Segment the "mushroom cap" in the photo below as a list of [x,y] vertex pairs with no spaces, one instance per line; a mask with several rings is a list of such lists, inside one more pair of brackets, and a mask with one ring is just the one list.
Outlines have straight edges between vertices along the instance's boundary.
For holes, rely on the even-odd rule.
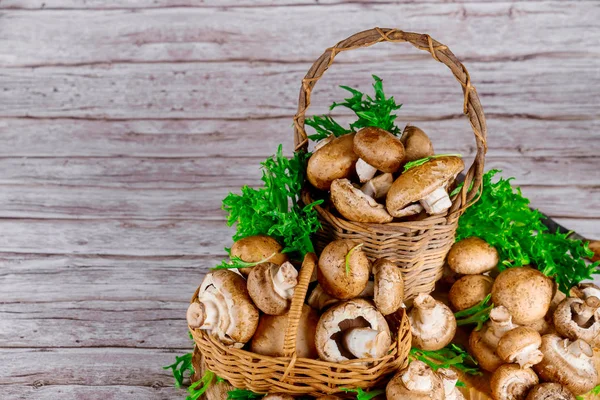
[[417,160],[434,155],[434,151],[432,143],[430,139],[423,130],[415,126],[407,125],[404,129],[400,140],[403,143],[405,151],[405,156],[403,162],[405,163]]
[[507,308],[515,323],[521,325],[526,325],[534,322],[544,317],[549,309],[553,294],[553,284],[552,280],[537,270],[529,267],[513,267],[502,271],[496,278],[492,288],[492,301],[496,306],[501,305]]
[[570,289],[570,297],[576,297],[580,298],[584,300],[590,297],[595,297],[600,299],[600,288],[596,284],[592,283],[580,283],[579,285],[575,286]]
[[278,293],[274,281],[274,277],[281,267],[286,270],[286,279],[288,286],[296,286],[298,273],[292,265],[288,262],[281,266],[271,263],[266,263],[260,264],[252,268],[247,280],[247,286],[250,297],[258,308],[264,313],[271,315],[280,315],[285,313],[288,309],[291,303],[291,297],[287,298]]
[[418,360],[411,362],[408,366],[396,374],[388,383],[386,387],[386,400],[444,400],[445,397],[443,384],[441,378],[426,364]]
[[412,346],[424,350],[437,350],[441,349],[450,343],[454,337],[456,330],[456,320],[454,315],[448,306],[436,300],[431,296],[427,294],[421,293],[414,300],[413,306],[408,315],[410,323],[412,336]]
[[[286,329],[288,324],[288,313],[277,316],[269,315],[265,314],[261,315],[259,323],[250,346],[251,351],[258,354],[275,357],[283,357],[284,342]],[[298,327],[296,346],[297,356],[301,358],[317,359],[317,354],[314,339],[319,318],[318,313],[313,309],[307,305],[303,305],[302,311]]]
[[529,367],[541,361],[542,355],[539,350],[542,340],[540,335],[537,331],[530,327],[525,326],[521,326],[506,332],[500,339],[495,353],[506,363],[517,363],[522,367]]
[[369,328],[373,330],[386,333],[388,337],[387,343],[379,342],[384,348],[378,349],[379,357],[387,352],[391,343],[391,337],[389,327],[384,317],[375,307],[371,302],[363,299],[353,299],[336,304],[323,313],[318,323],[315,338],[315,342],[319,358],[326,361],[339,362],[356,358],[342,345],[344,332],[356,328]]
[[294,397],[288,394],[284,394],[276,393],[274,394],[269,394],[264,397],[263,396],[263,400],[294,400]]
[[374,284],[374,302],[378,310],[384,315],[388,315],[398,310],[402,305],[404,298],[404,283],[401,271],[393,262],[383,258],[375,261],[373,266]]
[[430,194],[435,190],[445,185],[464,169],[464,162],[460,157],[448,156],[445,156],[433,159],[419,166],[414,167],[403,173],[395,180],[387,194],[386,203],[388,212],[393,216],[399,216],[400,211],[410,204],[418,201]]
[[371,197],[362,192],[360,189],[354,187],[348,179],[336,179],[331,184],[331,199],[335,207],[342,216],[351,221],[367,223],[387,223],[392,221],[393,217],[389,215],[384,206],[376,201]]
[[[327,293],[339,299],[345,300],[353,298],[359,295],[365,288],[369,279],[369,273],[371,268],[371,264],[365,253],[359,248],[357,248],[357,243],[349,240],[335,240],[330,243],[324,248],[318,261],[317,278],[320,285]],[[348,262],[349,271],[346,271],[346,258]],[[351,254],[348,253],[352,250]]]
[[487,276],[481,275],[465,275],[453,284],[449,292],[448,298],[454,310],[461,311],[474,306],[483,300],[491,291],[493,284],[493,279]]
[[[600,347],[600,301],[595,297],[591,297],[585,300],[573,297],[567,298],[560,303],[553,314],[553,318],[555,329],[560,336],[568,338],[572,340],[581,339],[595,347]],[[582,324],[577,322],[578,308],[586,308],[592,315],[585,319],[586,321]]]
[[547,382],[549,383],[542,383],[535,386],[529,393],[526,400],[576,400],[576,398],[566,387],[561,385],[557,383]]
[[355,172],[355,164],[358,159],[358,155],[353,150],[355,133],[339,136],[314,152],[310,158],[307,165],[307,180],[316,188],[322,190],[329,190],[331,184],[335,179],[348,178]]
[[212,272],[206,275],[201,285],[198,298],[202,303],[202,294],[210,287],[214,287],[220,293],[229,313],[230,322],[223,333],[219,338],[225,345],[239,344],[243,344],[249,341],[255,333],[258,325],[259,313],[251,299],[247,290],[246,281],[242,276],[230,270],[224,269],[220,269]]
[[400,140],[390,133],[380,128],[374,127],[365,127],[357,132],[354,138],[354,152],[367,163],[381,171],[392,173],[396,172],[401,166],[404,156],[404,146]]
[[528,393],[533,387],[539,383],[538,377],[531,368],[521,368],[516,364],[504,364],[497,369],[493,374],[490,382],[492,398],[495,400],[525,400]]
[[453,244],[448,254],[447,261],[450,268],[455,272],[461,274],[482,274],[491,270],[496,267],[499,261],[498,253],[496,249],[483,240],[477,237],[469,237]]
[[496,354],[496,349],[500,339],[505,333],[517,327],[512,322],[512,318],[506,308],[502,306],[494,307],[490,312],[490,320],[486,322],[480,331],[473,330],[469,338],[469,348],[470,352],[475,358],[481,368],[489,372],[493,372],[505,362]]
[[579,339],[572,342],[568,339],[563,339],[557,335],[553,334],[549,334],[542,337],[542,344],[540,348],[544,356],[541,362],[533,367],[542,380],[558,383],[563,385],[569,389],[574,395],[580,395],[589,391],[595,387],[598,377],[598,372],[594,364],[593,357],[593,350],[587,343]]
[[[268,258],[268,262],[280,265],[289,260],[286,254],[281,253],[283,247],[274,238],[264,235],[254,235],[235,241],[232,246],[230,252],[230,257],[238,257],[246,262],[254,263]],[[238,269],[245,277],[249,274],[252,267]]]

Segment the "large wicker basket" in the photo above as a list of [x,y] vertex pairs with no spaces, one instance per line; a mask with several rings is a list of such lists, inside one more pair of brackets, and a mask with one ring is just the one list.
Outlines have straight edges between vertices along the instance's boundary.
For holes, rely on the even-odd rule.
[[[398,315],[398,328],[393,332],[394,340],[387,354],[379,359],[362,359],[336,363],[296,357],[296,339],[299,320],[312,274],[317,262],[316,254],[307,254],[299,272],[299,283],[295,290],[289,313],[289,323],[285,333],[284,346],[284,357],[272,357],[260,355],[241,349],[227,347],[201,329],[190,329],[196,344],[203,357],[207,368],[226,380],[235,388],[248,389],[257,393],[286,393],[294,395],[313,395],[332,394],[342,392],[342,388],[369,388],[382,384],[389,375],[406,365],[411,343],[410,327],[406,314],[401,310]],[[198,296],[197,290],[192,301]]]
[[[358,33],[342,41],[322,54],[313,65],[303,80],[300,92],[298,111],[294,119],[295,143],[295,151],[308,151],[308,140],[304,122],[314,86],[333,62],[336,55],[341,52],[370,46],[380,42],[407,42],[419,49],[429,52],[435,60],[444,64],[449,68],[462,87],[464,95],[464,112],[468,118],[475,135],[477,152],[473,163],[466,174],[465,183],[461,192],[453,198],[453,205],[447,213],[428,217],[423,219],[383,224],[361,223],[348,221],[326,206],[316,207],[323,229],[316,234],[316,247],[319,251],[334,239],[350,239],[363,244],[363,249],[371,259],[385,257],[394,262],[402,269],[405,282],[405,295],[408,300],[422,292],[431,292],[437,280],[441,278],[444,260],[454,240],[459,216],[470,205],[477,200],[477,193],[482,181],[486,143],[486,125],[483,111],[476,90],[472,85],[467,70],[448,48],[425,34],[411,33],[393,29],[377,28]],[[311,190],[304,190],[303,201],[307,204],[313,201]]]

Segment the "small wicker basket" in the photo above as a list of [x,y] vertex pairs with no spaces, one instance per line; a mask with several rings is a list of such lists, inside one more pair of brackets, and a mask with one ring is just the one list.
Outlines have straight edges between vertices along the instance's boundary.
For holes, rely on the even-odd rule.
[[[294,119],[295,135],[295,151],[308,151],[308,140],[304,122],[314,86],[333,62],[336,55],[341,52],[370,46],[380,42],[407,42],[419,49],[429,52],[435,60],[445,64],[462,86],[464,95],[464,112],[468,117],[475,136],[477,151],[474,162],[466,174],[465,183],[460,193],[454,197],[452,206],[447,213],[428,217],[420,220],[397,222],[384,224],[362,223],[348,221],[326,206],[315,207],[323,228],[315,235],[316,247],[318,251],[333,240],[340,239],[350,239],[364,244],[363,249],[371,259],[385,257],[396,263],[402,270],[405,282],[405,295],[408,300],[422,292],[432,292],[436,281],[441,278],[445,258],[454,240],[459,217],[466,208],[477,200],[478,189],[481,185],[486,151],[486,124],[482,108],[476,91],[472,84],[467,70],[448,48],[425,34],[405,32],[395,29],[374,28],[351,36],[325,51],[312,66],[303,80],[300,92],[298,111]],[[303,201],[306,205],[312,202],[313,198],[310,190],[304,190]]]
[[[311,253],[306,256],[300,270],[299,281],[294,293],[289,313],[289,323],[285,333],[284,346],[284,357],[271,357],[261,355],[244,350],[227,347],[201,329],[190,329],[195,342],[204,359],[207,368],[226,380],[235,388],[248,389],[257,393],[285,393],[293,395],[317,395],[341,393],[343,388],[369,388],[381,385],[388,376],[406,365],[411,343],[410,327],[406,314],[402,311],[398,312],[399,326],[394,335],[394,339],[387,354],[379,359],[362,359],[336,363],[296,357],[296,339],[299,320],[312,274],[317,262],[316,255]],[[198,296],[197,290],[192,301]]]

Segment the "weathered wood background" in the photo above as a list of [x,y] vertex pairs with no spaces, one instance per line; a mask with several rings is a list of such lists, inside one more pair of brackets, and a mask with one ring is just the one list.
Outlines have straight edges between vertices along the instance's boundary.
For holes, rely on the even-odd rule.
[[[231,232],[225,225],[219,202],[227,192],[259,181],[258,163],[283,143],[289,153],[292,147],[291,121],[302,76],[324,49],[356,31],[381,26],[428,33],[449,46],[468,68],[488,116],[490,149],[486,167],[504,169],[504,176],[514,176],[534,205],[585,236],[600,239],[600,1],[387,1],[73,0],[0,0],[0,399],[184,399],[184,392],[173,388],[169,373],[159,368],[190,348],[184,317],[187,301],[206,270],[223,256],[223,247],[229,245]],[[371,72],[384,78],[386,90],[406,105],[400,110],[400,121],[417,123],[433,136],[437,150],[474,154],[474,142],[467,120],[461,116],[462,91],[445,67],[408,45],[386,45],[344,54],[316,88],[314,112],[324,112],[328,103],[344,94],[336,85],[347,84],[369,90]]]

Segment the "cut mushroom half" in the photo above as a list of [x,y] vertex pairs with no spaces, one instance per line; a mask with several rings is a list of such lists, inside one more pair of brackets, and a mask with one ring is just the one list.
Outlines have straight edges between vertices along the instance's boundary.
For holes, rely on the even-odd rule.
[[590,345],[580,339],[578,339],[572,342],[568,339],[563,339],[557,335],[552,334],[542,336],[542,341],[541,350],[544,356],[541,362],[533,367],[542,380],[561,384],[568,388],[573,394],[578,395],[584,394],[595,387],[598,375],[593,359],[593,351]]
[[371,179],[363,185],[360,189],[364,194],[368,196],[377,200],[384,198],[387,194],[393,182],[393,175],[390,173],[385,173],[375,177]]
[[207,331],[211,335],[217,337],[223,344],[240,348],[251,339],[257,328],[259,316],[258,310],[254,305],[248,293],[245,280],[241,275],[229,270],[217,270],[206,275],[200,287],[197,298],[190,304],[187,314],[187,321],[190,329],[199,329]]
[[465,400],[464,396],[459,390],[456,385],[459,379],[457,374],[454,370],[444,368],[440,368],[437,372],[438,375],[441,379],[443,384],[445,396],[444,400]]
[[392,185],[386,198],[387,211],[394,217],[399,217],[403,216],[403,209],[410,206],[414,203],[419,202],[428,214],[438,214],[447,210],[451,205],[451,201],[446,190],[447,185],[464,169],[464,163],[460,157],[450,156],[443,156],[433,159],[421,165],[412,168],[400,175]]
[[568,298],[562,301],[554,312],[553,319],[555,328],[558,334],[571,340],[580,339],[584,340],[591,345],[595,347],[600,347],[600,301],[596,296],[591,296],[584,300],[579,298]]
[[354,187],[348,179],[336,179],[331,184],[331,199],[335,207],[342,216],[351,221],[367,223],[388,223],[394,219],[386,210],[384,205],[377,203],[377,201],[364,193],[359,189]]
[[496,352],[501,359],[507,363],[516,363],[522,368],[527,368],[539,363],[543,359],[543,354],[539,349],[541,345],[542,341],[540,334],[532,328],[523,326],[524,327],[518,327],[504,334],[499,340]]
[[323,314],[318,323],[315,338],[316,347],[320,358],[326,361],[337,362],[361,358],[378,358],[387,353],[391,344],[391,337],[389,327],[385,319],[369,301],[362,299],[354,299],[334,305]]
[[451,342],[454,337],[456,330],[456,320],[450,308],[427,294],[421,293],[414,300],[413,307],[408,315],[410,323],[412,336],[412,346],[424,350],[440,350]]
[[525,400],[528,393],[533,387],[539,383],[539,379],[535,372],[530,368],[521,368],[515,364],[504,364],[497,369],[493,374],[490,381],[491,393],[494,400]]
[[298,283],[298,272],[290,262],[286,262],[281,265],[270,263],[259,264],[252,269],[248,277],[247,285],[249,294],[256,306],[263,312],[270,315],[280,315],[286,312],[290,305],[294,293],[294,289]]
[[428,365],[421,361],[415,360],[393,377],[388,383],[386,387],[386,400],[445,400],[444,386],[441,379]]

